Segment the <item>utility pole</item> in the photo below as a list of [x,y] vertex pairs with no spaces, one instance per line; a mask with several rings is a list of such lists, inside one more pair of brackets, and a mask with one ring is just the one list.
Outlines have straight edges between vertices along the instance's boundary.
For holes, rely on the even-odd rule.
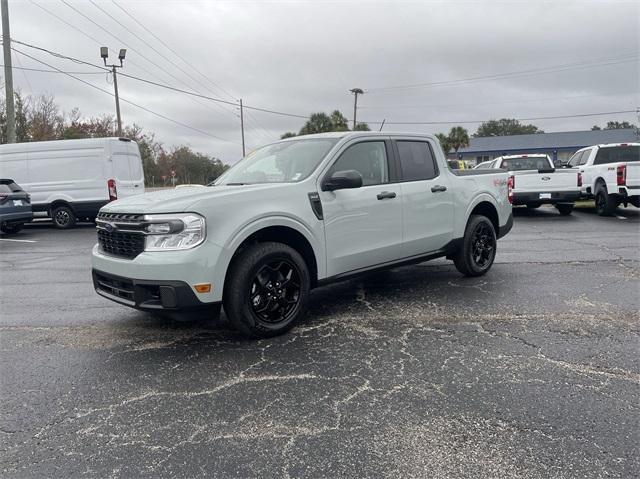
[[241,125],[242,145],[242,155],[244,158],[245,154],[245,138],[244,131],[243,110],[243,104],[242,99],[239,100],[240,108],[240,117]]
[[105,66],[111,68],[113,77],[115,97],[116,106],[117,126],[117,136],[122,137],[122,126],[120,110],[116,68],[122,68],[123,64],[126,54],[126,49],[120,49],[118,57],[120,65],[113,64],[111,65],[107,65],[108,51],[108,47],[101,47],[100,49],[101,57],[103,60]]
[[0,0],[2,23],[2,30],[4,61],[5,85],[7,120],[7,143],[16,143],[16,127],[15,118],[14,95],[12,73],[11,40],[9,23],[8,0]]
[[358,95],[360,94],[364,94],[363,90],[359,88],[354,88],[350,90],[354,95],[354,103],[353,124],[353,128],[351,129],[355,130],[357,122],[356,123],[357,109],[357,103]]

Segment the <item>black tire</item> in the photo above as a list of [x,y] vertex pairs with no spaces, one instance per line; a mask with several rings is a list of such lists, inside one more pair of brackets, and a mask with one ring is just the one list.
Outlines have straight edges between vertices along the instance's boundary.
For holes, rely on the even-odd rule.
[[13,234],[17,233],[23,229],[24,223],[11,223],[7,224],[2,224],[0,227],[0,231],[1,231],[6,234]]
[[233,326],[246,336],[257,338],[266,338],[282,334],[291,329],[307,310],[308,300],[311,280],[308,268],[302,256],[295,249],[280,243],[266,242],[252,245],[242,252],[231,263],[225,285],[223,302],[226,315]]
[[453,258],[454,264],[457,270],[465,276],[474,277],[481,276],[488,272],[492,265],[495,258],[497,243],[496,233],[493,225],[487,217],[480,215],[472,215],[469,219],[466,227],[462,245]]
[[596,211],[598,215],[603,216],[609,216],[613,214],[618,205],[617,201],[609,194],[605,185],[600,182],[596,187],[595,195],[595,199]]
[[75,214],[71,208],[67,206],[62,205],[52,208],[51,212],[51,216],[54,226],[59,229],[69,229],[74,227],[76,222],[76,218]]
[[541,207],[541,204],[537,204],[529,203],[531,204],[526,204],[527,209],[532,210],[536,209]]
[[561,216],[566,216],[571,215],[572,212],[574,208],[574,204],[570,203],[562,203],[560,204],[556,204],[555,206],[559,212]]

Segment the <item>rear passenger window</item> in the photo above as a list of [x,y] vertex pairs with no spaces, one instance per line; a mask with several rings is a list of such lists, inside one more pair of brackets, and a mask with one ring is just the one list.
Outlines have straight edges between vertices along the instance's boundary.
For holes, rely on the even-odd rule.
[[411,141],[396,141],[397,145],[403,180],[407,181],[426,180],[434,178],[439,174],[430,146],[427,142]]
[[580,159],[578,163],[578,165],[585,165],[588,160],[590,156],[592,150],[590,149],[588,150],[583,151]]
[[580,163],[581,157],[583,156],[583,152],[578,152],[574,154],[569,161],[568,164],[573,167],[578,166]]

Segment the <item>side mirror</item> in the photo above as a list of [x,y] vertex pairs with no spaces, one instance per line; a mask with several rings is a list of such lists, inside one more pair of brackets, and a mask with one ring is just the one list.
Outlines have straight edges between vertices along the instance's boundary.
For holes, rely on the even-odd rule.
[[330,177],[325,179],[322,185],[322,191],[332,191],[342,189],[347,189],[360,188],[363,183],[361,174],[355,170],[346,170],[344,171],[338,171],[333,173]]

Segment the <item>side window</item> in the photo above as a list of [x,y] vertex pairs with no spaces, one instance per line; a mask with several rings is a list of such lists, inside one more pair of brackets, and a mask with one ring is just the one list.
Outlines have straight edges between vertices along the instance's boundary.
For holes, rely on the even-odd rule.
[[363,186],[367,186],[380,184],[388,182],[388,165],[385,142],[381,141],[372,141],[370,142],[364,142],[353,145],[343,152],[339,159],[333,164],[328,173],[330,175],[337,171],[354,170],[359,172],[363,179]]
[[403,180],[407,181],[426,180],[435,178],[439,173],[433,156],[429,144],[423,141],[396,141],[397,145]]
[[579,163],[577,164],[580,165],[584,165],[589,159],[590,155],[592,151],[593,150],[589,149],[583,152]]
[[579,163],[581,155],[582,157],[582,152],[577,152],[571,157],[567,163],[569,165],[573,167],[577,166]]

